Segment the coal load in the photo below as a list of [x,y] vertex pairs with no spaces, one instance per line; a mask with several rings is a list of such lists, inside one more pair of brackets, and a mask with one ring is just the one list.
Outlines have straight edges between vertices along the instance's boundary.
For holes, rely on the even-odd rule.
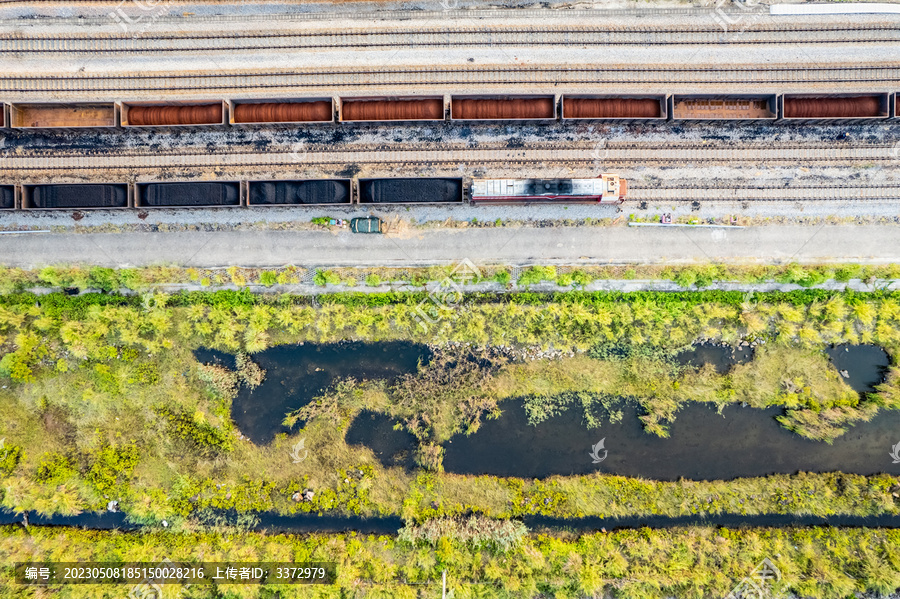
[[0,209],[9,209],[14,208],[14,187],[5,185],[0,187]]
[[360,193],[361,203],[439,203],[460,202],[462,198],[462,182],[458,179],[432,179],[419,178],[415,179],[381,179],[360,181]]
[[141,206],[158,207],[228,206],[238,206],[240,202],[239,184],[234,182],[192,182],[188,183],[151,183],[142,185]]
[[332,180],[310,180],[308,181],[284,181],[250,182],[250,205],[271,204],[279,205],[304,204],[350,204],[350,181]]
[[127,185],[123,184],[61,184],[59,185],[43,185],[32,187],[29,208],[116,208],[127,207]]

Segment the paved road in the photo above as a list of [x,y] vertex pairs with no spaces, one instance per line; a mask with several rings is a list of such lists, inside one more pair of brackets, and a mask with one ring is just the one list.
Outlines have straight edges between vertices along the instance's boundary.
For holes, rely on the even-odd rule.
[[399,266],[448,263],[468,258],[477,263],[503,262],[515,265],[539,263],[683,263],[717,261],[748,262],[839,262],[884,263],[900,261],[900,228],[895,226],[868,225],[862,226],[777,226],[743,228],[662,228],[658,227],[449,229],[413,232],[406,238],[333,232],[254,231],[102,234],[42,234],[0,235],[0,263],[12,266],[32,267],[62,263],[80,263],[119,267],[165,264],[201,267],[234,265],[247,266],[273,266],[289,264],[308,266],[394,265]]

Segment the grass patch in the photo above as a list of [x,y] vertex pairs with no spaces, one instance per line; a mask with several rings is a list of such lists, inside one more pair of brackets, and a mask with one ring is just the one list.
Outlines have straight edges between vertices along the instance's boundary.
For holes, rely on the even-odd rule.
[[[338,577],[334,585],[315,587],[316,596],[337,597],[346,596],[415,597],[423,590],[440,593],[442,572],[446,571],[448,588],[460,597],[576,597],[613,595],[623,599],[662,599],[666,597],[724,597],[766,557],[782,574],[771,590],[775,594],[794,594],[815,599],[839,599],[856,594],[890,594],[900,585],[900,574],[894,566],[900,559],[900,531],[878,529],[747,529],[738,531],[703,527],[665,530],[629,530],[570,537],[531,534],[512,545],[503,553],[485,552],[468,539],[441,538],[431,550],[392,536],[326,535],[266,535],[242,532],[240,543],[234,543],[234,533],[188,532],[177,534],[158,532],[144,534],[56,529],[5,527],[0,530],[0,555],[6,563],[52,561],[63,555],[72,560],[93,561],[156,559],[162,555],[177,563],[196,561],[198,547],[224,561],[283,561],[297,555],[308,561],[329,561],[338,563]],[[99,585],[69,585],[66,596],[78,599],[120,593],[120,587]],[[268,590],[257,585],[229,585],[229,596],[248,599],[268,596]],[[188,592],[197,599],[219,597],[221,592],[208,585],[193,585]],[[0,584],[12,589],[11,569],[2,571]],[[290,596],[310,596],[303,586]],[[486,536],[484,531],[475,531],[472,536]]]

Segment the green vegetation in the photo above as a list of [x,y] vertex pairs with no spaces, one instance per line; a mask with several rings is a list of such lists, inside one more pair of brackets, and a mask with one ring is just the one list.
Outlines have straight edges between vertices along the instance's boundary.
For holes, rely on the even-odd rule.
[[[582,287],[596,280],[632,279],[671,280],[686,288],[703,287],[719,281],[753,284],[773,281],[810,287],[832,280],[844,283],[854,278],[877,285],[878,281],[900,279],[900,265],[873,266],[852,264],[819,266],[783,265],[778,266],[706,264],[685,266],[640,265],[635,267],[613,266],[582,266],[577,269],[566,267],[537,266],[525,271],[517,283],[524,287],[544,281],[555,282],[563,287],[574,285]],[[199,283],[204,286],[245,285],[251,280],[265,286],[299,284],[303,269],[292,266],[271,270],[238,267],[203,269],[161,266],[115,270],[101,267],[49,266],[37,271],[0,266],[0,293],[21,292],[33,287],[89,289],[110,293],[123,289],[144,292],[161,285]],[[343,268],[331,269],[338,277],[337,282],[349,280],[363,280],[372,275],[383,281],[415,281],[418,286],[428,282],[439,282],[451,274],[455,265],[443,267],[405,268]],[[496,281],[506,286],[510,281],[508,266],[500,265],[478,265],[483,279]],[[329,219],[324,217],[313,221],[326,226]]]
[[533,266],[521,274],[517,282],[519,286],[527,287],[531,285],[543,282],[556,282],[557,278],[557,272],[555,267],[551,266]]
[[511,273],[507,270],[500,270],[494,275],[493,280],[498,283],[505,286],[509,285],[511,280]]
[[[559,516],[651,514],[739,513],[896,514],[894,495],[900,488],[891,477],[858,477],[846,475],[804,475],[705,483],[637,481],[613,476],[557,477],[542,481],[457,476],[441,473],[442,444],[454,434],[476,431],[483,419],[496,416],[506,400],[524,396],[533,423],[565,409],[583,409],[587,427],[622,418],[620,392],[642,405],[648,432],[659,434],[685,401],[746,402],[756,405],[785,405],[798,414],[827,414],[833,405],[852,410],[846,386],[818,351],[774,345],[758,347],[757,359],[724,375],[672,365],[669,350],[639,346],[596,345],[589,355],[520,362],[494,353],[441,349],[414,375],[402,376],[393,383],[344,381],[289,418],[289,423],[306,420],[304,429],[261,447],[240,440],[230,421],[229,406],[240,385],[257,386],[266,374],[246,354],[237,354],[238,371],[211,364],[184,369],[194,358],[173,339],[169,349],[157,349],[152,357],[145,349],[92,347],[90,339],[70,339],[85,358],[59,357],[67,342],[47,336],[48,355],[35,367],[35,381],[0,390],[5,412],[0,435],[11,449],[3,465],[2,506],[13,509],[68,513],[104,506],[103,496],[113,494],[126,512],[139,521],[197,522],[209,509],[272,510],[283,513],[337,510],[363,514],[396,514],[419,521],[435,516],[453,517],[472,512],[503,518],[535,513]],[[382,466],[369,449],[345,444],[344,433],[362,408],[385,413],[420,440],[415,460],[426,472],[411,474],[400,468]],[[900,377],[893,369],[884,385],[856,408],[870,410],[895,407]],[[301,439],[311,455],[299,465],[289,462],[290,450]],[[315,500],[296,504],[290,496],[306,487],[315,489]],[[167,337],[142,341],[161,348]]]
[[270,287],[274,285],[278,282],[278,273],[271,271],[263,271],[259,276],[259,283],[267,287]]
[[330,270],[317,270],[313,280],[316,285],[322,286],[330,284],[332,285],[336,285],[341,283],[340,275]]
[[[6,527],[0,530],[0,557],[7,566],[0,575],[0,597],[15,597],[19,590],[10,580],[13,562],[57,560],[61,554],[72,560],[99,561],[133,560],[136,555],[149,561],[167,558],[177,563],[198,561],[198,549],[220,561],[331,561],[337,564],[337,583],[329,586],[192,585],[185,595],[199,599],[227,596],[237,598],[282,598],[395,597],[403,599],[440,595],[441,575],[446,569],[448,589],[461,598],[501,598],[613,596],[623,599],[661,599],[674,596],[692,599],[724,596],[768,557],[782,575],[771,591],[777,594],[792,593],[813,599],[841,599],[857,593],[890,594],[900,585],[900,531],[873,529],[749,529],[736,531],[699,527],[686,529],[621,531],[585,535],[577,538],[530,535],[504,549],[483,550],[468,540],[443,537],[433,546],[385,536],[339,535],[267,535],[242,533],[240,543],[234,542],[234,535],[197,532],[143,534]],[[121,597],[122,586],[67,585],[64,596],[74,599],[109,599]]]
[[[0,295],[0,440],[0,505],[7,509],[69,514],[100,509],[115,499],[131,520],[152,526],[166,518],[169,531],[136,535],[6,528],[0,534],[0,557],[10,564],[26,552],[35,559],[55,548],[75,560],[92,555],[186,559],[201,545],[217,556],[234,555],[218,510],[234,509],[246,520],[256,511],[400,515],[407,521],[400,538],[371,538],[348,535],[293,537],[247,535],[241,560],[278,554],[286,559],[337,556],[345,576],[334,589],[288,588],[296,596],[417,596],[415,582],[434,581],[445,567],[458,596],[575,596],[615,591],[617,597],[697,597],[725,593],[763,558],[776,556],[788,588],[809,597],[843,597],[855,591],[890,592],[898,586],[897,534],[878,530],[716,530],[701,528],[553,537],[530,534],[510,519],[535,513],[555,517],[720,514],[900,514],[900,482],[894,477],[829,473],[713,481],[658,482],[604,475],[553,477],[542,480],[453,475],[442,472],[442,444],[455,434],[472,432],[510,401],[522,399],[533,424],[565,410],[581,410],[587,427],[601,427],[622,417],[622,401],[637,404],[647,433],[662,435],[686,402],[784,407],[781,424],[807,438],[828,441],[880,410],[900,408],[900,367],[894,366],[877,392],[859,398],[830,365],[823,350],[830,343],[877,343],[900,356],[900,294],[839,293],[819,290],[751,295],[727,292],[637,293],[472,294],[441,310],[441,319],[424,333],[415,311],[429,293],[325,294],[315,297],[255,295],[245,290],[124,296],[109,294]],[[426,340],[436,345],[433,360],[394,382],[345,380],[287,419],[305,426],[262,447],[246,441],[230,420],[231,403],[241,386],[258,387],[266,375],[252,355],[275,344],[345,340]],[[370,449],[346,444],[345,432],[362,408],[385,414],[416,437],[415,470],[383,465]],[[698,339],[757,342],[755,359],[726,373],[678,366],[672,356]],[[236,368],[196,364],[191,351],[201,345],[235,353]],[[583,286],[589,274],[525,271],[528,285],[550,276],[560,283]],[[228,281],[271,281],[273,276],[234,270]],[[556,358],[522,359],[516,356],[553,345]],[[310,455],[298,464],[289,456],[300,440]],[[258,588],[234,589],[234,596],[271,597]],[[70,597],[88,596],[88,587],[66,587]],[[315,490],[310,501],[293,499],[303,489]],[[297,276],[297,271],[281,270],[274,278]],[[110,281],[108,272],[97,272],[94,281]],[[421,277],[448,275],[439,268]],[[184,275],[202,280],[203,271]]]

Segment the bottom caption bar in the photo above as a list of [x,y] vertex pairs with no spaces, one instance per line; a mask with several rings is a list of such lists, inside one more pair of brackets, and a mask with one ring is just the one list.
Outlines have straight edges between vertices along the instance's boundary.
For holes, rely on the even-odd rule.
[[67,584],[124,584],[147,583],[156,585],[170,584],[334,584],[338,570],[335,563],[325,562],[294,563],[290,562],[218,562],[178,563],[167,560],[161,563],[145,562],[118,563],[114,562],[59,562],[17,563],[15,567],[16,583],[28,585]]

